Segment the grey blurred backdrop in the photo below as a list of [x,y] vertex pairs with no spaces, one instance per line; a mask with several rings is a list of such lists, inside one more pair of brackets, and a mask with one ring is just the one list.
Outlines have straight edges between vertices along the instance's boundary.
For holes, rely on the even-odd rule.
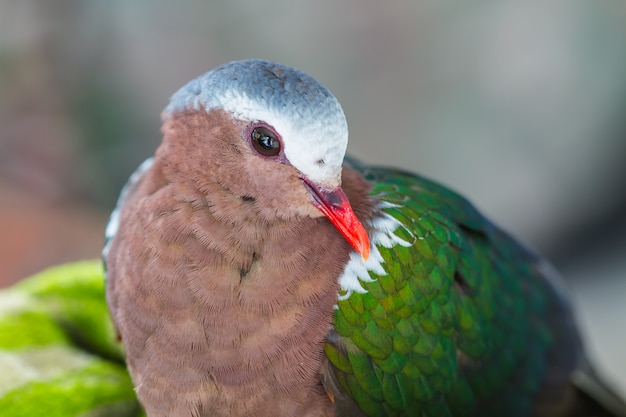
[[548,255],[569,281],[591,353],[602,369],[626,393],[626,135],[626,2],[601,0],[429,1],[322,0],[286,1],[268,0],[192,1],[0,0],[0,277],[2,286],[60,261],[99,256],[105,220],[124,181],[137,164],[154,151],[159,142],[160,113],[170,94],[191,78],[225,62],[248,57],[271,59],[305,70],[331,89],[343,104],[351,131],[349,152],[369,162],[404,167],[440,181],[468,196],[484,213],[525,242]]

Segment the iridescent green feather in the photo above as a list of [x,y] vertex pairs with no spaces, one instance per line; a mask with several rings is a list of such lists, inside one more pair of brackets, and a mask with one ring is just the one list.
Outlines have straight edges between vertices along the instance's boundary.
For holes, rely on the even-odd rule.
[[338,379],[367,416],[526,415],[546,371],[546,360],[552,340],[544,318],[548,313],[548,286],[537,270],[535,257],[493,226],[462,197],[426,179],[407,173],[379,168],[366,168],[350,161],[372,184],[371,196],[374,200],[390,203],[382,210],[403,224],[394,233],[412,246],[379,247],[387,274],[382,276],[369,272],[373,282],[361,282],[366,293],[355,292],[337,304],[335,328],[342,342],[326,345],[327,356],[336,369]]

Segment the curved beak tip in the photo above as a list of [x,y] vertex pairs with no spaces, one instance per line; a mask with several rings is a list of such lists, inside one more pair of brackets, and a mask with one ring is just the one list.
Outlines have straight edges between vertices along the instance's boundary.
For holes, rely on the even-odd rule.
[[358,253],[362,256],[363,260],[367,261],[369,257],[370,253],[370,242],[367,233],[361,223],[359,222],[361,229],[356,231],[355,235],[356,238],[354,243],[351,242],[350,239],[347,239],[353,246]]

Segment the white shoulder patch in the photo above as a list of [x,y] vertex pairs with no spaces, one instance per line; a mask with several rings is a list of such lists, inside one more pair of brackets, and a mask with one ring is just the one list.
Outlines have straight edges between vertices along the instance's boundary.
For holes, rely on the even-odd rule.
[[373,218],[369,225],[372,232],[370,236],[371,248],[370,255],[367,261],[364,261],[361,255],[355,252],[351,253],[350,258],[342,274],[339,279],[342,295],[338,296],[340,300],[348,299],[353,292],[362,293],[368,292],[363,287],[362,282],[373,282],[374,280],[370,275],[370,271],[379,276],[388,275],[383,266],[384,260],[378,249],[379,245],[386,248],[390,248],[396,245],[407,247],[413,245],[393,233],[399,228],[404,226],[396,219],[381,209],[396,207],[395,205],[385,202],[381,202],[377,207],[379,215]]
[[129,192],[138,182],[141,177],[152,165],[155,158],[151,157],[147,159],[132,173],[127,182],[122,189],[119,196],[115,207],[111,214],[105,230],[105,244],[102,251],[102,257],[106,260],[111,240],[116,234],[119,228],[120,214],[121,209]]

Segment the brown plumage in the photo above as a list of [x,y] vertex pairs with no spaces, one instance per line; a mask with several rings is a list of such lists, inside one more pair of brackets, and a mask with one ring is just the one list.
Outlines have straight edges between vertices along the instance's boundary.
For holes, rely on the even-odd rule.
[[413,174],[362,165],[357,160],[343,166],[348,134],[342,108],[329,91],[304,73],[268,61],[250,60],[229,63],[194,79],[174,94],[163,114],[163,141],[153,160],[144,163],[123,190],[108,227],[104,255],[107,272],[107,302],[126,350],[126,359],[139,398],[150,417],[264,416],[461,415],[526,415],[543,416],[626,415],[626,406],[589,371],[566,296],[553,279],[547,263],[521,246],[478,213],[466,200],[445,188]]
[[[241,139],[246,122],[235,121],[222,110],[189,111],[165,118],[163,140],[152,166],[129,192],[120,216],[121,227],[111,245],[107,262],[109,282],[107,296],[115,323],[125,345],[129,367],[139,397],[151,416],[325,416],[333,414],[331,403],[320,382],[323,341],[329,329],[339,287],[337,279],[349,257],[350,245],[320,212],[312,206],[294,167],[261,161]],[[345,169],[343,186],[359,216],[368,217],[367,185],[357,174]]]

